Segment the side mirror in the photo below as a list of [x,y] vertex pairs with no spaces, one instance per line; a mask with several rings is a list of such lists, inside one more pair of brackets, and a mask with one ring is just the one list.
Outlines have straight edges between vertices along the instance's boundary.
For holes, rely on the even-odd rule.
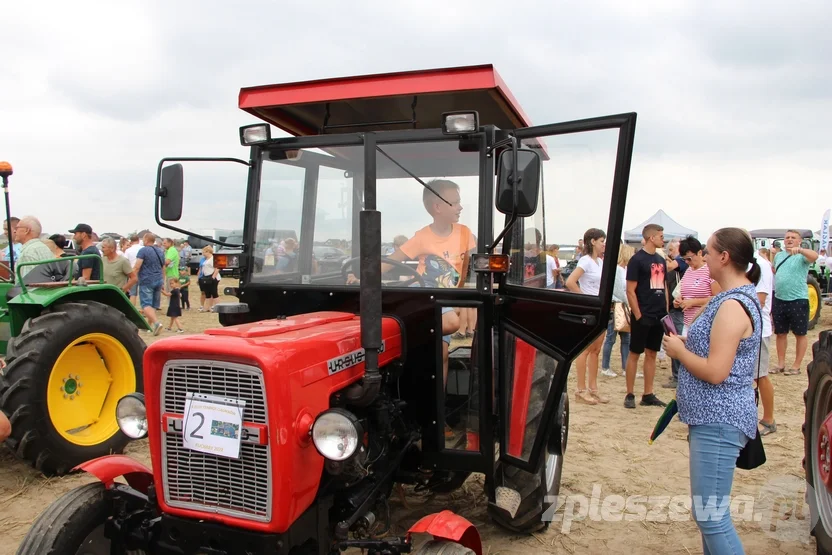
[[[498,162],[498,181],[496,195],[496,207],[503,214],[514,214],[518,217],[528,217],[534,215],[537,209],[539,194],[541,163],[538,153],[528,149],[517,149],[517,167],[516,178],[513,177],[514,153],[510,148],[501,153]],[[516,193],[516,206],[515,203],[515,191]]]
[[160,200],[160,213],[161,219],[168,221],[177,221],[181,218],[183,203],[183,168],[181,164],[177,163],[162,168],[156,190],[156,193]]

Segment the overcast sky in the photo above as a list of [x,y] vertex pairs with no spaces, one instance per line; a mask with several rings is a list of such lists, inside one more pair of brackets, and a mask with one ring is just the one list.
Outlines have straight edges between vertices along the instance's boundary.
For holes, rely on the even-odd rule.
[[[4,23],[0,38],[0,159],[12,162],[11,203],[14,215],[36,214],[50,234],[87,221],[98,231],[128,232],[143,227],[159,230],[153,222],[153,194],[156,166],[162,156],[186,155],[247,156],[239,144],[238,127],[256,121],[236,106],[240,87],[359,74],[493,63],[535,125],[635,110],[639,116],[624,228],[636,225],[662,207],[680,223],[706,236],[719,226],[819,228],[823,211],[832,205],[832,32],[830,1],[778,2],[538,2],[508,3],[428,1],[406,3],[385,1],[247,2],[43,2],[4,2],[0,14]],[[183,224],[205,227],[241,225],[239,206],[244,195],[244,171],[221,177],[189,186]],[[576,220],[570,231],[588,227]],[[573,208],[560,217],[572,218]]]

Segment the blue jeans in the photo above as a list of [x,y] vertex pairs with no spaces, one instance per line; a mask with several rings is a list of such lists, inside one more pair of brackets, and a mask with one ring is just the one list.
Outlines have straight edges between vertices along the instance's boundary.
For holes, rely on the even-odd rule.
[[[681,335],[684,325],[684,311],[671,311],[670,314],[677,332]],[[679,372],[680,362],[675,359],[671,359],[672,373],[673,379],[677,381]]]
[[622,361],[622,369],[626,368],[626,362],[629,355],[630,333],[626,332],[615,332],[614,327],[614,319],[611,315],[608,326],[602,352],[602,369],[610,369],[610,364],[611,354],[616,338],[617,333],[620,337],[620,350]]
[[744,554],[744,550],[731,518],[730,509],[730,497],[737,456],[748,440],[747,436],[734,426],[729,424],[720,423],[693,426],[689,426],[690,472],[692,504],[692,512],[702,535],[704,555]]

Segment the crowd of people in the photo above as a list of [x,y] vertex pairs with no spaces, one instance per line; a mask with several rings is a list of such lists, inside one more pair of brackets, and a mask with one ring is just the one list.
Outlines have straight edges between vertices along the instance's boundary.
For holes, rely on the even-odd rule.
[[[104,237],[98,244],[91,225],[81,223],[68,231],[73,237],[71,243],[64,234],[54,234],[43,240],[43,229],[38,219],[32,215],[21,218],[10,218],[11,231],[7,221],[3,222],[4,230],[12,242],[0,253],[0,260],[17,268],[25,284],[35,286],[40,283],[75,280],[79,284],[102,281],[120,288],[141,310],[151,327],[151,333],[158,335],[164,327],[157,312],[162,310],[161,301],[162,295],[169,299],[165,315],[170,319],[165,330],[184,332],[181,320],[182,310],[190,310],[189,290],[191,283],[189,263],[193,251],[187,241],[176,242],[170,238],[161,238],[150,232],[130,235],[117,241],[111,237]],[[201,252],[197,282],[201,294],[199,312],[210,312],[219,299],[218,288],[221,272],[213,265],[213,248],[207,245]],[[78,255],[94,255],[100,258],[81,258],[71,263],[60,259]]]
[[[616,377],[609,367],[615,339],[620,339],[622,365],[625,369],[627,391],[623,406],[636,409],[634,390],[639,358],[644,354],[641,406],[667,406],[653,392],[657,356],[663,351],[672,359],[672,377],[665,387],[675,389],[680,419],[689,427],[691,493],[701,499],[721,499],[730,494],[736,461],[748,444],[777,431],[774,413],[774,388],[768,374],[801,375],[809,316],[807,278],[810,266],[820,254],[800,246],[800,233],[790,230],[786,235],[784,249],[772,255],[764,248],[756,252],[748,232],[737,228],[723,228],[713,234],[705,246],[691,236],[665,244],[662,226],[650,224],[643,228],[642,248],[636,252],[624,243],[620,246],[612,299],[614,307],[606,334],[588,346],[576,360],[577,374],[576,402],[591,405],[604,404],[610,400],[598,392],[597,376],[601,352],[601,374]],[[578,264],[565,283],[566,290],[598,296],[606,246],[604,231],[592,229],[586,231]],[[708,518],[707,507],[693,506],[706,553],[743,552],[741,543],[728,513],[719,519]],[[789,333],[795,336],[795,360],[786,368],[786,352]],[[776,336],[778,366],[769,369],[770,335]],[[762,406],[762,417],[758,419],[757,394]]]

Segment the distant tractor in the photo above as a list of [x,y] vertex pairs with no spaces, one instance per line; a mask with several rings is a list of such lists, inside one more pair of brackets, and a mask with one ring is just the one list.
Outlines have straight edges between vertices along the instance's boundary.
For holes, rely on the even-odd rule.
[[[101,258],[93,255],[75,256],[35,263],[17,263],[14,258],[13,240],[10,236],[9,260],[1,264],[0,281],[0,354],[5,356],[7,366],[0,373],[0,408],[11,421],[12,433],[1,448],[9,447],[15,455],[47,475],[63,475],[79,464],[98,457],[122,451],[129,440],[117,424],[115,410],[117,402],[126,395],[142,391],[142,362],[145,346],[136,329],[149,329],[146,322],[119,288],[99,282],[80,285],[72,277],[72,269],[82,258],[93,258],[102,265]],[[0,175],[6,199],[6,220],[11,231],[8,195],[8,179],[12,174],[11,164],[0,162]],[[30,270],[22,280],[21,272],[24,268]]]
[[[810,266],[807,281],[809,308],[809,316],[808,329],[813,329],[819,321],[823,304],[823,296],[821,292],[825,291],[827,277],[825,275],[822,268],[815,262]],[[776,240],[782,247],[787,229],[762,229],[751,231],[750,234],[755,244],[755,250],[762,248],[771,249]],[[815,240],[812,230],[799,230],[801,235],[801,247],[817,251],[819,250],[819,241]]]
[[[241,164],[248,167],[244,229],[239,245],[205,236],[196,237],[239,250],[231,256],[214,255],[214,267],[239,271],[239,287],[226,288],[239,301],[216,305],[222,327],[197,335],[162,339],[148,347],[144,360],[145,395],[126,394],[117,406],[120,428],[133,438],[149,438],[152,469],[124,456],[103,457],[80,466],[101,480],[67,492],[36,520],[17,553],[172,553],[324,555],[359,549],[373,555],[408,553],[458,555],[484,553],[479,535],[472,523],[448,510],[423,517],[403,535],[391,535],[390,496],[402,484],[434,493],[458,490],[471,474],[484,474],[489,516],[507,530],[528,534],[546,529],[556,508],[569,429],[568,375],[572,361],[608,327],[616,266],[604,264],[597,296],[546,288],[547,216],[545,202],[568,190],[583,199],[589,179],[599,178],[607,205],[593,192],[593,205],[602,209],[563,236],[573,237],[594,225],[606,227],[608,260],[618,256],[637,117],[631,113],[533,127],[491,65],[252,87],[240,91],[239,107],[266,121],[239,129],[247,159],[205,158],[204,162]],[[167,158],[158,165],[155,210],[158,225],[192,237],[193,232],[173,226],[183,214],[184,158]],[[463,309],[477,318],[464,343],[451,338]],[[413,236],[397,250],[383,257],[383,243],[409,231]],[[343,250],[328,258],[315,244],[332,240]],[[418,549],[412,535],[423,532],[434,538]],[[270,124],[293,136],[272,139]],[[294,236],[283,241],[269,230],[289,230]],[[550,179],[544,180],[544,161],[564,155],[547,169]]]

